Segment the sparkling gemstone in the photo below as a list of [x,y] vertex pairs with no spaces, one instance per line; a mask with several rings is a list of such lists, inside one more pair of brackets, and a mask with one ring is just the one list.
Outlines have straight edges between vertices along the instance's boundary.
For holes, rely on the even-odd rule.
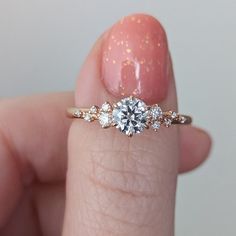
[[74,112],[74,116],[79,118],[80,117],[81,117],[83,113],[79,110],[77,110]]
[[164,120],[164,124],[166,127],[170,127],[172,123],[172,120],[168,118],[165,118]]
[[92,114],[88,113],[85,113],[84,116],[84,120],[89,122],[93,121],[93,119]]
[[150,108],[150,112],[152,119],[156,120],[157,119],[161,117],[162,116],[162,112],[161,108],[157,105],[155,105]]
[[93,106],[91,107],[89,112],[92,114],[96,114],[98,110],[98,107],[97,106]]
[[102,106],[102,108],[101,106],[102,111],[107,112],[111,110],[111,105],[107,102],[105,102]]
[[112,122],[112,117],[110,113],[102,112],[99,114],[99,121],[102,127],[105,128],[110,126]]
[[146,104],[141,100],[133,97],[129,97],[123,99],[116,104],[113,110],[113,120],[116,127],[120,129],[120,131],[124,133],[129,136],[131,136],[135,133],[139,133],[143,131],[146,126],[147,120],[148,110]]
[[180,121],[182,123],[184,123],[186,120],[187,119],[183,116],[181,116]]
[[171,117],[172,119],[176,119],[177,117],[177,113],[176,112],[172,112]]
[[152,127],[156,132],[160,127],[161,126],[160,122],[156,121],[152,124]]

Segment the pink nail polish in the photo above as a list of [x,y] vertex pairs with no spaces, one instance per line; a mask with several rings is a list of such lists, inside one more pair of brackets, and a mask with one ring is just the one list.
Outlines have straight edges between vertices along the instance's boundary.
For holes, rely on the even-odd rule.
[[168,90],[168,49],[166,35],[160,23],[154,18],[147,15],[138,14],[130,16],[124,18],[113,26],[109,32],[103,43],[102,66],[102,79],[108,91],[116,97],[120,97],[132,95],[143,99],[147,102],[159,102],[165,98]]

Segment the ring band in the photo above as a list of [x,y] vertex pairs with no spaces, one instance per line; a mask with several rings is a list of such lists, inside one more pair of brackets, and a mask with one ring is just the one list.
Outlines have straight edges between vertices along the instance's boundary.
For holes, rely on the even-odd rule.
[[94,105],[90,108],[82,108],[72,107],[67,109],[67,113],[68,117],[73,118],[79,118],[89,122],[93,121],[98,120],[102,127],[103,128],[116,127],[123,133],[131,137],[133,134],[140,133],[146,128],[152,127],[153,131],[158,131],[161,126],[169,127],[173,124],[187,125],[192,123],[192,118],[189,116],[180,114],[173,111],[163,111],[158,104],[148,106],[140,99],[130,96],[131,97],[124,98],[114,104],[110,104],[109,102],[105,102],[100,108]]

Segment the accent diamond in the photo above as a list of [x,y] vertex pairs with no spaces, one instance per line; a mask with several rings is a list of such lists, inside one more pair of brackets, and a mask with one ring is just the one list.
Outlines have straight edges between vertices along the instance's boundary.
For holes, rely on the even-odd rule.
[[152,128],[156,131],[161,127],[161,123],[157,121],[156,121],[152,124]]
[[102,111],[107,112],[111,111],[111,107],[112,109],[111,105],[107,102],[105,102],[102,106],[102,108],[101,106]]
[[171,112],[171,117],[172,119],[176,119],[177,117],[177,113],[175,112]]
[[181,116],[180,121],[182,123],[184,123],[186,120],[187,119],[183,116]]
[[129,97],[123,99],[117,103],[114,107],[113,112],[113,120],[116,127],[120,129],[120,131],[124,133],[129,136],[131,136],[135,133],[139,133],[142,132],[147,125],[147,120],[148,110],[146,104],[141,100],[133,97]]
[[84,116],[84,120],[90,122],[94,120],[92,114],[88,113],[85,113]]
[[164,120],[164,124],[166,127],[170,127],[172,123],[172,120],[168,118],[165,118]]
[[96,106],[92,106],[89,111],[91,114],[96,114],[98,111],[98,107]]
[[110,126],[112,122],[112,117],[110,113],[102,112],[99,114],[99,121],[102,127],[105,128]]
[[79,110],[77,110],[74,112],[74,116],[80,118],[83,114],[83,112]]
[[162,111],[160,107],[156,104],[157,105],[155,105],[150,108],[150,114],[153,120],[154,119],[155,120],[161,117],[162,117]]

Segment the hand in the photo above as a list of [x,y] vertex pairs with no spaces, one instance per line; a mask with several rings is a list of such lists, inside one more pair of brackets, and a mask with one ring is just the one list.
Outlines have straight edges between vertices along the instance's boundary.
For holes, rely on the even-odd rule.
[[[142,134],[129,138],[113,128],[102,130],[99,124],[76,120],[72,122],[64,116],[66,108],[73,105],[74,95],[71,91],[45,95],[2,100],[0,104],[0,236],[36,235],[55,236],[63,232],[63,236],[82,235],[98,235],[149,236],[156,235],[173,236],[176,181],[178,173],[190,171],[202,163],[207,157],[211,142],[207,132],[191,126],[173,126],[168,129],[162,128],[157,133],[148,129]],[[177,109],[177,100],[172,69],[165,32],[157,20],[148,15],[132,15],[121,20],[99,38],[82,67],[75,93],[75,104],[80,107],[88,107],[94,104],[100,105],[106,101],[117,101],[121,96],[134,94],[149,104],[159,103],[164,110]]]

